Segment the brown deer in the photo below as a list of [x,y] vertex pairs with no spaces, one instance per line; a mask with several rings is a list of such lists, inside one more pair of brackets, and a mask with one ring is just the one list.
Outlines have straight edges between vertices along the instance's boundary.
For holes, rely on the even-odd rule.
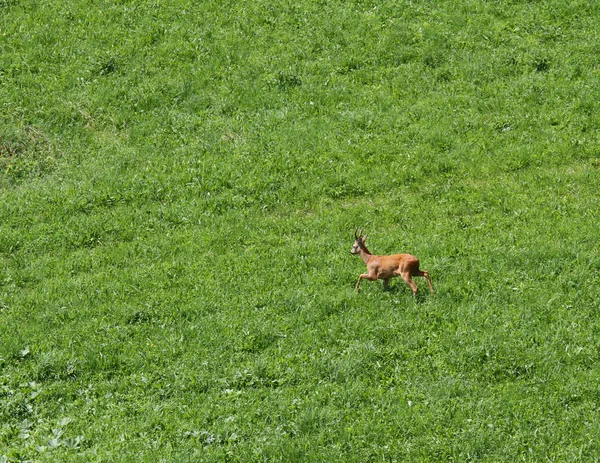
[[373,255],[367,248],[365,244],[367,236],[362,236],[363,228],[359,232],[357,228],[355,232],[355,241],[350,254],[359,254],[364,262],[367,266],[368,272],[360,275],[355,288],[358,293],[362,277],[372,281],[382,279],[384,283],[384,290],[388,287],[389,279],[400,275],[413,291],[413,295],[417,294],[418,289],[411,277],[422,276],[426,278],[432,293],[434,292],[431,280],[427,271],[421,271],[419,268],[419,261],[415,256],[408,254],[398,254],[386,256],[381,256]]

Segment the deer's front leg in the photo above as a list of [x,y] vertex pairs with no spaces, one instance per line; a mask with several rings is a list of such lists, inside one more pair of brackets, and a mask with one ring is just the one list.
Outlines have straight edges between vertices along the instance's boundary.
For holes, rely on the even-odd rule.
[[369,280],[373,281],[377,280],[377,276],[373,274],[361,274],[359,277],[355,288],[357,292],[359,292],[359,288],[360,282],[362,278],[365,278]]
[[359,292],[359,288],[360,282],[363,277],[364,276],[366,275],[362,274],[360,276],[359,274],[358,280],[355,287],[356,292]]

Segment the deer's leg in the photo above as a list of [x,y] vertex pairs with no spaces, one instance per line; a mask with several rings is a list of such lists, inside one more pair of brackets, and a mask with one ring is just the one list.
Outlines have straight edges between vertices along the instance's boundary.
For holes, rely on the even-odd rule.
[[359,277],[355,287],[356,292],[359,292],[359,288],[360,282],[363,276],[363,274],[359,275]]
[[387,278],[383,280],[383,286],[384,290],[388,288],[389,280],[389,278]]
[[361,274],[358,279],[355,289],[358,293],[359,292],[359,288],[360,282],[362,278],[365,278],[371,281],[373,281],[377,280],[377,276],[378,275],[369,273],[370,274]]
[[434,293],[435,293],[434,289],[433,288],[431,279],[428,272],[426,271],[420,271],[415,275],[417,276],[421,276],[425,277],[427,281],[431,292]]
[[432,285],[431,279],[428,272],[426,271],[423,272],[424,275],[423,275],[426,279],[430,288],[431,293],[435,293],[435,292]]
[[417,286],[416,285],[412,279],[410,273],[406,272],[402,274],[402,276],[405,282],[409,285],[413,292],[413,295],[416,295],[418,290]]

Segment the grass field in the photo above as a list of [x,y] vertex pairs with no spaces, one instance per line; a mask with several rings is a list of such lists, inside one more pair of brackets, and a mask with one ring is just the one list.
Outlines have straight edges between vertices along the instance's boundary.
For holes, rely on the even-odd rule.
[[[13,0],[0,0],[0,462],[371,461],[600,462],[600,258],[599,251],[600,111],[600,3],[586,0],[521,1],[517,0],[271,1]],[[365,264],[350,253],[355,226],[365,226],[373,253],[413,252],[432,276],[435,296],[421,278],[417,297],[397,278],[385,292],[381,282],[363,281],[359,295],[353,288]]]

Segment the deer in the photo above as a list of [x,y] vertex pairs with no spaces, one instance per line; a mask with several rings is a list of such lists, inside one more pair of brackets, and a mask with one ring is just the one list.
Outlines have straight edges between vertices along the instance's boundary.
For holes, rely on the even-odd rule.
[[383,256],[373,255],[368,249],[365,244],[368,235],[363,235],[364,228],[359,231],[357,227],[354,234],[355,241],[350,253],[354,255],[359,254],[367,267],[368,273],[364,273],[360,275],[356,284],[355,291],[359,292],[360,281],[364,278],[371,281],[382,279],[384,290],[388,288],[389,280],[394,277],[401,276],[411,289],[415,297],[419,289],[411,277],[418,276],[426,277],[431,293],[435,293],[428,271],[421,271],[419,260],[414,256],[410,254],[398,254]]

